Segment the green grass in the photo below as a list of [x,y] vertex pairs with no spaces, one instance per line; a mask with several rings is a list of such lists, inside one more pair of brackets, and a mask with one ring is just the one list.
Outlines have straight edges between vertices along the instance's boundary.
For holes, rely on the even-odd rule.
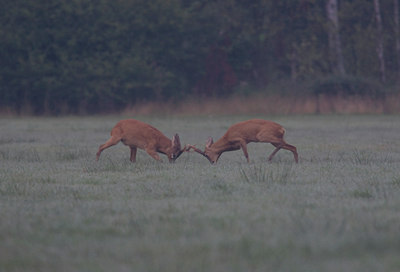
[[282,124],[287,130],[286,140],[298,148],[301,163],[295,164],[290,151],[280,150],[270,164],[265,161],[274,148],[268,144],[249,144],[248,149],[251,161],[248,165],[241,151],[224,153],[214,167],[203,157],[195,153],[185,153],[173,164],[167,163],[167,158],[162,154],[163,163],[158,163],[143,151],[138,151],[136,165],[129,162],[129,148],[120,144],[105,150],[97,163],[95,157],[98,146],[106,141],[114,124],[126,116],[50,118],[0,118],[0,271],[277,271],[400,271],[400,115],[334,115],[330,116],[236,116],[192,117],[143,117],[138,119],[151,123],[170,137],[177,131],[183,143],[195,144],[203,150],[208,135],[218,139],[231,124],[254,117],[273,120]]

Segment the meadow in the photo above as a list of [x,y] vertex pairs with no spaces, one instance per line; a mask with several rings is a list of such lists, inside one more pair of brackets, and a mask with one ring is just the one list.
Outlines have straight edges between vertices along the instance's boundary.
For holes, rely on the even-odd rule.
[[241,151],[223,153],[217,165],[212,165],[200,155],[192,152],[185,153],[171,165],[163,154],[161,164],[139,149],[135,165],[129,161],[129,148],[120,144],[104,151],[98,162],[94,160],[98,147],[107,140],[111,129],[117,121],[131,116],[62,117],[24,118],[6,117],[0,118],[0,271],[231,271],[400,271],[400,115],[249,115],[187,116],[183,115],[161,116],[135,116],[135,118],[152,124],[169,137],[178,131],[182,144],[194,144],[203,150],[208,135],[218,139],[232,123],[252,118],[262,118],[276,121],[286,127],[286,141],[298,148],[300,162],[295,165],[291,151],[280,150],[270,163],[265,162],[274,148],[271,144],[252,143],[248,145],[250,160],[248,165]]

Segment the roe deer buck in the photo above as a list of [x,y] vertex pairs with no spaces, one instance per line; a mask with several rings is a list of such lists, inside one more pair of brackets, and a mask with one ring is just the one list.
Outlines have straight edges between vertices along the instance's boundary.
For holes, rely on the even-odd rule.
[[157,152],[167,155],[169,162],[173,162],[186,150],[185,146],[182,150],[178,134],[173,135],[172,141],[157,129],[150,125],[134,119],[120,120],[113,128],[111,132],[111,137],[107,142],[100,146],[95,158],[98,160],[102,151],[107,148],[121,142],[130,147],[131,152],[130,159],[132,162],[136,162],[136,156],[137,148],[143,149],[152,157],[159,162],[161,160]]
[[211,164],[216,163],[223,152],[242,149],[247,160],[249,163],[249,158],[247,150],[247,144],[251,142],[261,142],[270,143],[275,146],[275,149],[269,157],[269,161],[281,148],[289,150],[293,153],[296,163],[298,163],[298,155],[296,147],[288,144],[283,138],[285,130],[282,126],[274,122],[260,119],[254,119],[246,121],[240,122],[229,127],[225,134],[220,139],[214,143],[211,137],[208,139],[204,152],[192,145],[188,145],[187,151],[192,149],[201,154],[209,160]]

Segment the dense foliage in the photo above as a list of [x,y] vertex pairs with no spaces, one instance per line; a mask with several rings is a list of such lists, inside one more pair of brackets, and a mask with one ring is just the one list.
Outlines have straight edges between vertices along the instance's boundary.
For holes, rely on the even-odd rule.
[[[301,81],[330,76],[335,70],[329,57],[328,30],[325,1],[309,0],[292,1],[288,0],[275,1],[265,0],[246,1],[240,0],[155,0],[151,1],[143,0],[61,0],[57,1],[41,0],[2,1],[0,13],[0,108],[20,113],[51,114],[86,112],[119,109],[143,100],[180,99],[188,95],[211,96],[221,96],[228,95],[240,89],[263,90],[273,83],[289,80]],[[339,2],[338,12],[345,70],[347,75],[379,81],[379,61],[376,52],[377,29],[374,14],[374,7],[372,2],[343,0]],[[388,84],[394,82],[398,74],[394,4],[397,0],[380,0],[383,25],[383,41]]]

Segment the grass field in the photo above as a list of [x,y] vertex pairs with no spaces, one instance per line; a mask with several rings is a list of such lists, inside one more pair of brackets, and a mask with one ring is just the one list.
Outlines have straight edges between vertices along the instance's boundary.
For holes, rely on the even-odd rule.
[[136,117],[157,127],[169,137],[179,131],[182,143],[196,144],[202,150],[208,136],[218,139],[231,124],[254,117],[277,121],[286,128],[286,140],[298,148],[300,163],[295,165],[291,151],[280,150],[271,163],[266,163],[267,156],[274,150],[273,145],[252,143],[248,146],[251,163],[247,164],[242,151],[224,153],[214,167],[203,157],[195,153],[185,153],[173,164],[167,163],[167,158],[161,154],[164,163],[158,163],[143,151],[138,151],[136,165],[129,162],[129,148],[120,144],[104,151],[98,163],[94,159],[98,146],[106,141],[114,124],[125,116],[42,118],[0,118],[0,271],[246,271],[400,271],[400,115],[344,115],[304,116],[212,116]]

